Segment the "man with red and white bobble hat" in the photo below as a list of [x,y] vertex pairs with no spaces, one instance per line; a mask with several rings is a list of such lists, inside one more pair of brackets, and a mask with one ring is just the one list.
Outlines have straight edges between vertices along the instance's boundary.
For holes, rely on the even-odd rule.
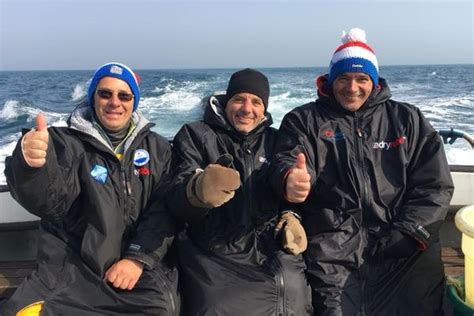
[[441,139],[419,109],[412,105],[393,101],[386,81],[380,77],[377,59],[373,49],[367,44],[364,30],[352,29],[342,37],[343,44],[336,49],[329,67],[329,73],[317,79],[318,99],[293,110],[285,116],[280,126],[272,174],[272,183],[277,192],[291,204],[294,211],[300,214],[308,239],[308,248],[305,254],[314,307],[316,315],[441,315],[444,289],[444,273],[440,254],[439,229],[446,215],[453,191],[453,187]]

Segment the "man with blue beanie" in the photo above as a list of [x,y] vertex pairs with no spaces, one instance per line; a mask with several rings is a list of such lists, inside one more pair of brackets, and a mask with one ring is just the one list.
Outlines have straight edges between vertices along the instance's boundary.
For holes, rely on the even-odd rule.
[[386,81],[380,77],[378,63],[373,49],[367,44],[364,30],[353,29],[342,37],[343,44],[336,49],[331,61],[328,74],[318,78],[317,85],[319,99],[296,108],[284,117],[279,130],[271,180],[275,191],[292,205],[293,210],[300,214],[308,239],[308,248],[304,256],[308,267],[307,274],[312,290],[312,302],[316,315],[443,315],[444,272],[440,254],[439,229],[446,215],[453,192],[453,187],[441,139],[419,109],[412,105],[392,100]]
[[72,113],[67,122],[67,127],[48,127],[45,117],[40,113],[36,118],[36,126],[21,138],[11,157],[7,158],[5,172],[12,196],[27,210],[41,218],[37,258],[38,268],[22,283],[14,294],[0,309],[2,315],[34,315],[33,311],[42,315],[179,315],[179,303],[177,292],[177,273],[167,253],[175,235],[175,224],[162,204],[171,158],[169,142],[149,129],[154,126],[137,111],[140,98],[139,77],[128,67],[119,63],[109,63],[100,67],[92,77],[86,102],[81,103]]

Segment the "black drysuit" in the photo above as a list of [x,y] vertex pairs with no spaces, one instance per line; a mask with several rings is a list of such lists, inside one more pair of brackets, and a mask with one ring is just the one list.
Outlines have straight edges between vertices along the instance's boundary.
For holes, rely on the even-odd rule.
[[[131,117],[135,127],[124,143],[125,149],[122,161],[117,159],[107,138],[101,133],[92,117],[92,109],[86,104],[82,104],[72,114],[68,122],[68,127],[50,127],[46,165],[40,168],[30,168],[24,160],[19,142],[11,157],[7,158],[5,172],[12,196],[27,210],[41,218],[37,260],[38,267],[20,286],[2,308],[1,315],[12,315],[22,308],[34,302],[45,301],[41,315],[177,315],[179,304],[176,292],[177,282],[177,273],[175,268],[165,262],[165,256],[175,234],[175,225],[161,203],[164,182],[170,165],[171,151],[168,141],[150,130],[151,124],[135,111]],[[133,291],[117,289],[104,280],[104,274],[111,265],[123,258],[132,258],[142,262],[146,265],[140,278]],[[147,162],[145,150],[150,158]]]
[[[273,239],[273,230],[278,213],[279,201],[273,194],[268,182],[268,169],[273,153],[276,130],[270,127],[272,122],[270,114],[266,114],[265,120],[248,135],[244,135],[236,131],[225,118],[225,114],[216,97],[211,97],[205,109],[204,120],[184,125],[173,140],[173,184],[168,198],[169,208],[188,225],[186,230],[180,234],[178,244],[184,315],[307,315],[311,313],[310,293],[304,272],[305,266],[302,256],[294,256],[281,251],[281,241]],[[230,201],[217,208],[205,209],[195,207],[190,204],[186,195],[186,186],[196,170],[216,162],[220,156],[227,153],[233,156],[233,166],[240,174],[242,184]]]
[[[307,167],[311,177],[311,191],[305,202],[294,206],[301,213],[309,244],[305,256],[316,315],[392,315],[436,315],[441,313],[444,287],[444,273],[440,254],[439,229],[446,215],[453,191],[453,187],[441,139],[419,110],[412,105],[391,100],[389,89],[384,79],[362,107],[356,112],[346,111],[338,104],[325,84],[325,78],[320,78],[319,100],[297,107],[284,117],[279,132],[272,174],[272,183],[283,197],[284,180],[299,153],[305,153]],[[393,229],[403,233],[414,245],[411,255],[399,257],[384,248]]]

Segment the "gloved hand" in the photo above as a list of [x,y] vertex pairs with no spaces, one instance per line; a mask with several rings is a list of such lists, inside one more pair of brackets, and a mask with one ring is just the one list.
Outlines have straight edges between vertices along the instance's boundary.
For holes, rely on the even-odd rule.
[[395,229],[391,229],[387,237],[379,241],[379,245],[377,247],[376,256],[386,258],[405,258],[409,257],[414,254],[417,250],[417,243],[414,238]]
[[297,255],[305,251],[307,247],[307,237],[304,229],[299,220],[295,215],[290,212],[285,212],[280,218],[274,230],[274,235],[275,237],[281,233],[282,233],[282,245],[285,250],[294,255]]
[[224,167],[217,164],[209,164],[204,170],[196,173],[188,183],[186,192],[189,202],[194,206],[202,208],[212,208],[219,207],[233,198],[235,192],[240,186],[240,176],[239,172],[231,168]]

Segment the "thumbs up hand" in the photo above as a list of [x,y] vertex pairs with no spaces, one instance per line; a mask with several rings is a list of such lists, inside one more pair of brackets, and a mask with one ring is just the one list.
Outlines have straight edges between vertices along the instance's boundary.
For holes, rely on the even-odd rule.
[[302,153],[298,154],[296,162],[291,171],[287,177],[286,182],[286,198],[289,202],[296,203],[300,203],[304,202],[309,194],[311,186],[310,180],[311,180],[310,174],[307,172],[305,155]]
[[49,135],[47,129],[47,122],[45,116],[41,113],[36,116],[35,128],[31,130],[25,134],[22,140],[21,147],[24,159],[30,167],[39,168],[45,165],[46,161],[46,156],[48,147]]

